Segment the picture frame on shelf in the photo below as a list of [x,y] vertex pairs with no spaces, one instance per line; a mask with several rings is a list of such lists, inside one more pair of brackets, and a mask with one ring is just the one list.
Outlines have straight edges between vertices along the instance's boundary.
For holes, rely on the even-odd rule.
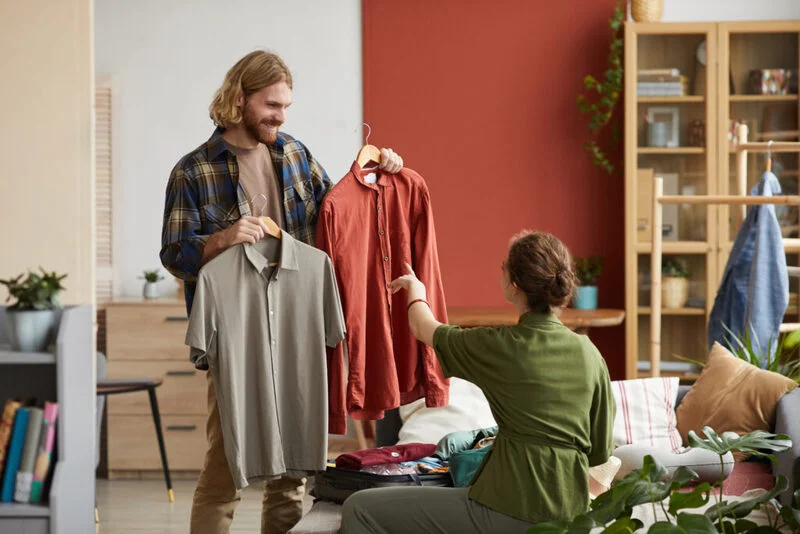
[[666,107],[650,107],[647,111],[647,121],[650,128],[657,123],[667,124],[666,143],[666,148],[678,148],[680,145],[679,127],[680,123],[680,111],[679,107],[670,106]]

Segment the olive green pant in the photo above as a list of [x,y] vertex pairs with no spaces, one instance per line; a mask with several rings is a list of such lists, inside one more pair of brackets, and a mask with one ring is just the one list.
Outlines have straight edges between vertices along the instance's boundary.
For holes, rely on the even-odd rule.
[[347,499],[343,506],[341,534],[401,534],[405,533],[424,534],[443,534],[447,533],[472,534],[495,533],[524,534],[532,524],[495,511],[468,498],[468,488],[407,487],[364,490],[356,493]]

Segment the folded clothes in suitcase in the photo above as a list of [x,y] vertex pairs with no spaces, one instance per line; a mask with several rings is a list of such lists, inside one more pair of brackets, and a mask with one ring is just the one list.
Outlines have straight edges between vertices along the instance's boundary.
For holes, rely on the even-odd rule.
[[367,489],[389,487],[453,487],[452,478],[448,472],[441,473],[419,474],[415,473],[391,475],[384,475],[334,467],[329,466],[326,471],[316,473],[314,487],[311,493],[317,500],[342,503],[353,493]]

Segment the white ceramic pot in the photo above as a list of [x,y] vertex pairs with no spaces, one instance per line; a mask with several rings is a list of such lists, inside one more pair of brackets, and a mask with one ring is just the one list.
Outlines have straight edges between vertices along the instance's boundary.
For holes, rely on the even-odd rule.
[[684,307],[688,299],[688,279],[681,277],[664,277],[662,280],[662,306],[665,308],[680,308]]
[[143,297],[146,299],[157,299],[159,296],[159,292],[158,283],[152,282],[145,282],[143,290]]
[[27,310],[23,311],[7,310],[7,333],[11,344],[12,350],[26,352],[40,352],[45,351],[50,340],[55,320],[55,310]]

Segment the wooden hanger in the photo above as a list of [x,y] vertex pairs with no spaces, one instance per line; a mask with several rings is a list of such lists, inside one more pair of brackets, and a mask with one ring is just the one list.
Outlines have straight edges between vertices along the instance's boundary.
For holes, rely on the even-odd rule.
[[263,221],[267,228],[267,234],[277,239],[281,239],[281,232],[280,228],[271,217],[265,216],[260,216],[259,219]]
[[372,145],[368,144],[368,141],[371,134],[371,127],[366,123],[361,123],[369,129],[365,139],[365,143],[358,153],[356,160],[357,164],[363,169],[368,163],[373,162],[376,164],[380,164],[381,160],[381,154],[379,149]]
[[774,141],[770,139],[768,142],[768,147],[766,165],[766,172],[772,172],[772,159],[771,146],[773,142]]

